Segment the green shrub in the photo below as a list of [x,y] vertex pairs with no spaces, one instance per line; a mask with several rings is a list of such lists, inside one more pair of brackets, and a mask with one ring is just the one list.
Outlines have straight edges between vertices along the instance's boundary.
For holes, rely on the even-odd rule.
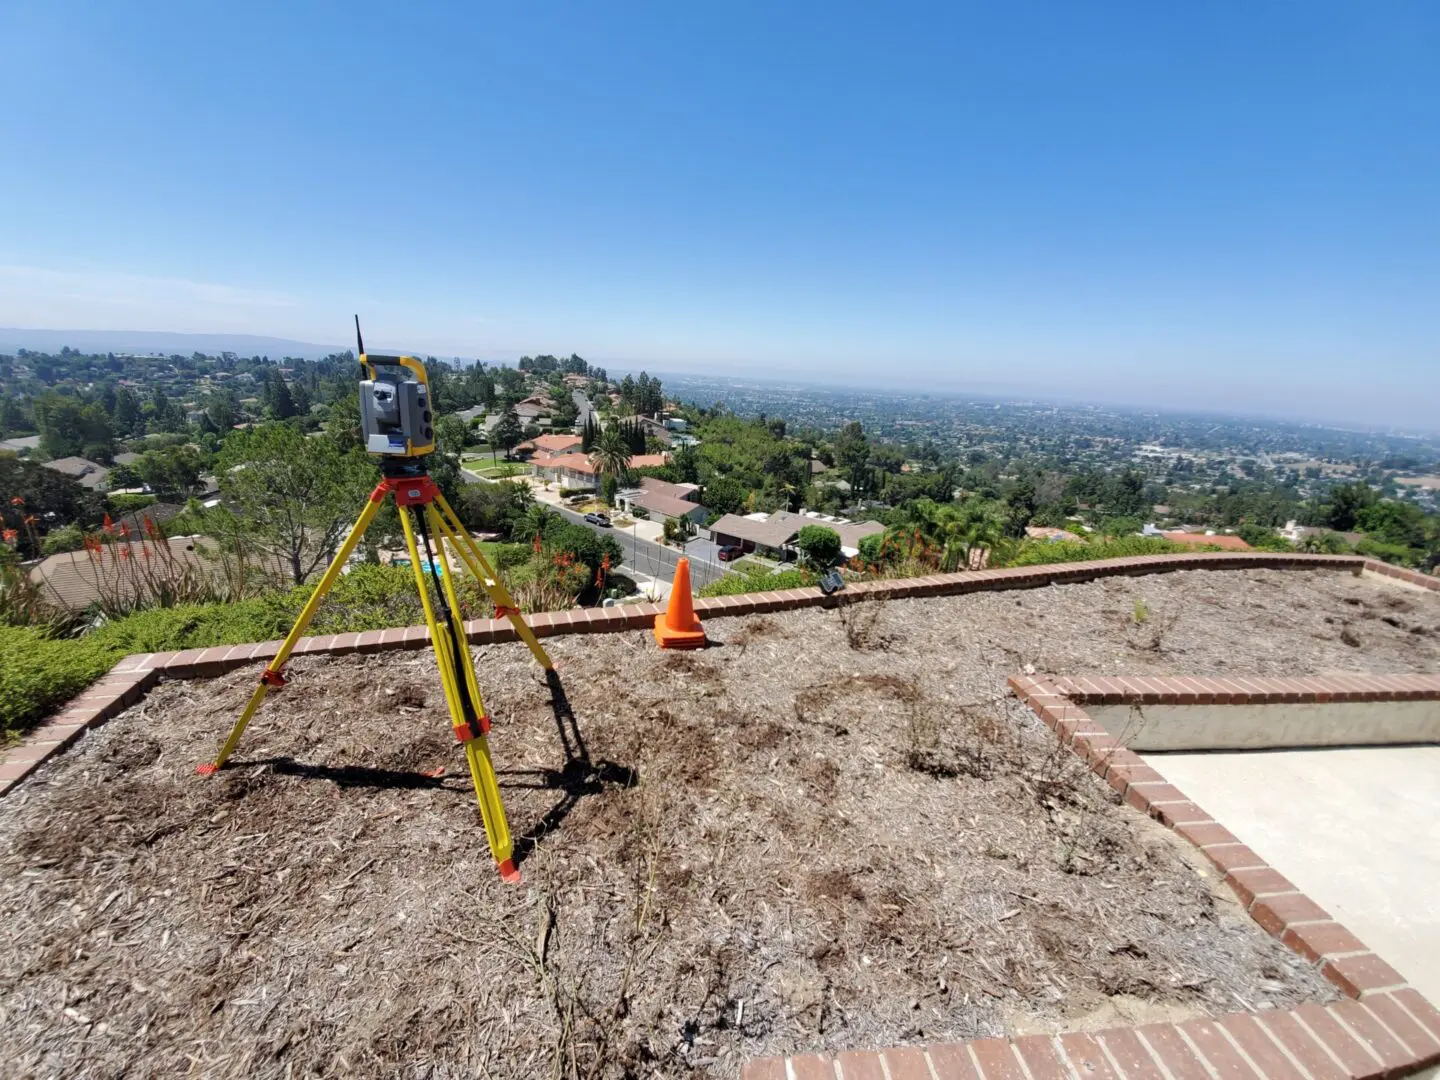
[[112,512],[117,515],[123,514],[153,505],[157,501],[156,496],[147,494],[114,494],[107,497],[107,501]]
[[0,626],[0,742],[13,737],[81,691],[109,668],[120,655],[114,648],[94,640],[53,638],[37,628]]
[[1026,541],[1012,557],[1006,560],[1005,565],[1014,566],[1040,565],[1146,555],[1181,553],[1191,549],[1162,538],[1135,536],[1123,536],[1118,538],[1085,542],[1062,541],[1058,542]]
[[41,554],[47,556],[80,550],[84,546],[85,534],[79,524],[71,523],[51,531],[44,536],[41,543]]
[[698,590],[697,596],[707,597],[735,595],[753,592],[802,588],[814,586],[817,580],[815,575],[804,569],[786,570],[776,573],[748,568],[742,571],[734,571]]
[[842,552],[841,538],[835,530],[819,525],[807,525],[800,528],[796,537],[796,545],[800,550],[807,565],[824,570],[839,561]]

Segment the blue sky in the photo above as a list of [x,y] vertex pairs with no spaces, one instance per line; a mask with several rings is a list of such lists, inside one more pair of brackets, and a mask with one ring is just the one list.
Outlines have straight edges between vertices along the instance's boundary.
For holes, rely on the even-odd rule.
[[611,365],[860,380],[1433,426],[1440,334],[1440,5],[1420,2],[1352,3],[657,4],[73,3],[62,0],[0,0],[0,325],[256,333],[341,343],[357,309],[374,339],[429,352],[500,358],[570,350]]

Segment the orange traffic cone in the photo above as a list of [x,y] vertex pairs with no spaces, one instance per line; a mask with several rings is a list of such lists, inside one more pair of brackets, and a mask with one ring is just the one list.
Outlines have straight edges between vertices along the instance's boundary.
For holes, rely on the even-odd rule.
[[706,645],[706,636],[700,621],[694,612],[692,598],[688,558],[680,557],[678,563],[667,610],[663,615],[656,616],[654,632],[660,648],[700,648]]

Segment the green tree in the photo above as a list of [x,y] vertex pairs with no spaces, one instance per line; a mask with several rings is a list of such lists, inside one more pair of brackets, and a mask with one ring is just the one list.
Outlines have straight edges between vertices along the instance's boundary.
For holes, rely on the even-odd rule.
[[506,459],[511,457],[511,451],[523,439],[523,429],[518,417],[513,408],[507,408],[500,420],[495,426],[491,434],[492,441],[503,449]]
[[804,562],[809,567],[820,570],[827,569],[839,561],[842,553],[841,538],[835,530],[821,525],[807,525],[801,527],[797,533],[796,544],[800,551]]
[[127,437],[141,433],[143,429],[142,409],[140,401],[129,387],[117,387],[115,407],[112,420],[114,432],[120,437]]
[[113,437],[108,416],[100,405],[85,403],[75,397],[51,392],[36,400],[35,411],[37,424],[41,438],[39,450],[49,458],[83,456],[104,461],[111,459]]
[[613,477],[617,483],[628,473],[631,453],[628,445],[617,424],[612,424],[601,432],[590,455],[590,460],[599,478],[603,481],[607,478]]
[[168,447],[147,452],[136,462],[135,469],[143,483],[159,496],[168,501],[184,501],[198,488],[202,464],[199,454],[189,445]]
[[375,479],[375,467],[365,454],[344,450],[329,437],[306,437],[291,425],[273,423],[233,434],[225,443],[219,462],[221,489],[236,509],[241,526],[255,544],[283,563],[296,584],[302,584],[333,557],[335,550],[363,507]]
[[210,395],[206,404],[206,411],[211,421],[219,432],[227,433],[241,420],[242,414],[237,393],[230,389],[216,390]]
[[267,380],[264,397],[267,410],[274,419],[287,419],[296,415],[296,408],[289,386],[279,369],[272,369]]
[[467,484],[461,492],[460,500],[454,505],[464,524],[470,529],[511,535],[514,530],[514,523],[536,503],[530,485],[503,480],[497,483]]
[[850,421],[842,427],[835,441],[834,454],[836,464],[852,487],[852,492],[858,496],[869,488],[869,464],[871,449],[859,421]]
[[30,545],[30,529],[25,526],[25,518],[30,517],[39,532],[73,523],[89,529],[99,523],[103,510],[99,494],[86,489],[73,478],[29,460],[23,460],[12,454],[0,452],[0,491],[4,497],[0,504],[0,521],[6,529],[16,530],[18,550],[28,559],[40,553]]
[[1341,531],[1350,531],[1356,527],[1361,511],[1375,503],[1379,497],[1376,491],[1363,482],[1338,485],[1332,490],[1324,511],[1327,523],[1331,528]]

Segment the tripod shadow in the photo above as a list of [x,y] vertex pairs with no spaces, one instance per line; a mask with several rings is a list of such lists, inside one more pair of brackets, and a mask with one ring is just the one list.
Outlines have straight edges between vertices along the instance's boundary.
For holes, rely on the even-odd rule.
[[269,765],[276,774],[315,780],[328,780],[342,787],[353,788],[422,789],[443,787],[443,778],[418,772],[358,766],[327,766],[302,763],[288,756],[234,762],[235,767],[244,766]]
[[607,761],[593,762],[558,673],[548,669],[546,674],[557,731],[565,756],[565,764],[559,769],[506,770],[502,775],[520,779],[503,784],[509,788],[527,790],[555,790],[563,793],[560,799],[533,825],[515,840],[513,859],[517,867],[532,852],[541,838],[558,829],[583,797],[600,794],[608,787],[632,788],[638,784],[638,775],[634,769]]

